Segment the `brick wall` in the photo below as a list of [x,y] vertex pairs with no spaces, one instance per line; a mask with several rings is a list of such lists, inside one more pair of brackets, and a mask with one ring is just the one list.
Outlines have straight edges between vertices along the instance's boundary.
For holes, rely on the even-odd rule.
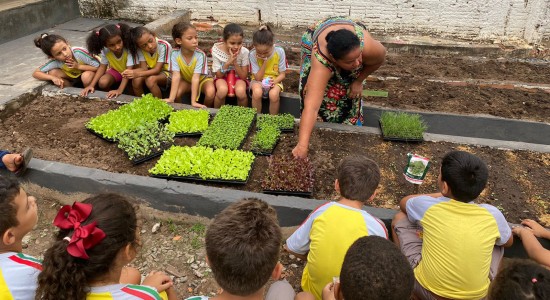
[[[94,17],[111,17],[146,21],[150,21],[178,9],[187,9],[191,11],[191,19],[214,19],[222,23],[233,22],[248,24],[258,24],[259,19],[285,27],[306,26],[326,16],[342,15],[363,21],[372,31],[381,32],[427,34],[445,37],[455,37],[471,39],[487,39],[518,38],[534,43],[550,39],[550,0],[335,0],[331,1],[313,0],[280,0],[274,1],[256,0],[84,0],[80,0],[82,15]],[[108,10],[104,7],[115,7],[118,9]],[[105,15],[107,10],[110,15]]]

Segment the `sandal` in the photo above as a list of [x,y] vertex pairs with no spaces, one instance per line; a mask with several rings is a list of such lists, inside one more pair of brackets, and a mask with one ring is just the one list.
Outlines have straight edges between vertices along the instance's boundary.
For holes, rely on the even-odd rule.
[[[19,177],[23,175],[24,174],[33,155],[33,152],[31,148],[26,148],[21,154],[23,160],[18,169],[14,172],[15,176]],[[14,163],[15,165],[15,160]]]

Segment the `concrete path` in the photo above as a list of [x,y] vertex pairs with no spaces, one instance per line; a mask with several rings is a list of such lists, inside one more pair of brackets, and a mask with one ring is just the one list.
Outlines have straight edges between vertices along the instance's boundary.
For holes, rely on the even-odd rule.
[[[39,48],[35,47],[33,40],[40,34],[44,32],[51,34],[57,34],[63,36],[73,46],[85,46],[85,41],[88,34],[91,30],[104,26],[110,23],[117,23],[117,21],[96,19],[77,18],[68,22],[35,33],[0,45],[0,110],[11,100],[16,97],[31,91],[46,84],[45,82],[36,80],[31,76],[34,70],[47,61],[47,58]],[[131,23],[127,23],[131,26],[138,26],[142,24]]]

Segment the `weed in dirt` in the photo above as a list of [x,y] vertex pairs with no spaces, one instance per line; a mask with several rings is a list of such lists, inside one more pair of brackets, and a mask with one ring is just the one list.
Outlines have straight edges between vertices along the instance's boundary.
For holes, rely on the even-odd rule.
[[201,238],[202,237],[194,235],[191,241],[191,247],[195,250],[197,250],[204,246]]
[[167,224],[168,229],[172,234],[176,234],[177,232],[177,226],[172,219],[168,219]]
[[206,226],[203,224],[199,223],[195,223],[190,229],[190,231],[196,233],[196,234],[201,236],[204,235],[204,234],[206,230]]

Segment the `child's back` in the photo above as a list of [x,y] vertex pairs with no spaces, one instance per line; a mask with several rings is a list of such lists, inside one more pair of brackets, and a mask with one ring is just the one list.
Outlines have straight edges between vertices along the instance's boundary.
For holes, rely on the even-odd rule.
[[375,195],[375,190],[378,185],[380,176],[378,167],[374,161],[363,157],[348,157],[341,162],[338,168],[338,178],[336,182],[336,189],[343,197],[337,202],[331,202],[324,205],[315,210],[287,241],[286,247],[290,252],[300,255],[307,255],[307,263],[302,274],[302,287],[304,291],[311,292],[317,299],[321,299],[321,293],[324,286],[335,276],[339,276],[344,257],[349,247],[360,237],[373,235],[387,238],[387,230],[382,222],[361,209],[364,203],[373,199]]

